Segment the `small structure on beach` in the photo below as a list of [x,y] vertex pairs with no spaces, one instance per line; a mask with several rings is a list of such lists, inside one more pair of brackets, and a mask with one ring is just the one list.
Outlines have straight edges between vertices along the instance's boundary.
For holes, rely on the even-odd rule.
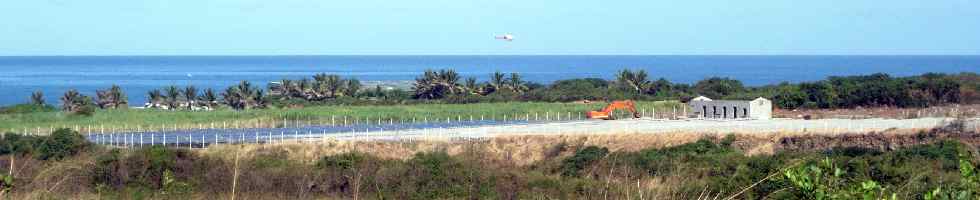
[[688,102],[691,111],[691,118],[708,119],[759,119],[763,120],[772,118],[772,103],[770,100],[760,97],[750,101],[740,100],[713,100],[704,96],[700,96]]

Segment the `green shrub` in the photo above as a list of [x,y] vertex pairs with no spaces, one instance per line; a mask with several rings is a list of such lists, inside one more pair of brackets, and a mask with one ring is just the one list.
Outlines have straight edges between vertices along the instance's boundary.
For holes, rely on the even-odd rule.
[[609,152],[607,148],[603,147],[602,148],[595,146],[588,146],[584,148],[577,150],[575,154],[572,156],[563,160],[561,166],[561,172],[562,176],[573,177],[579,176],[579,171],[590,165],[596,161],[601,159],[605,157]]
[[897,199],[897,194],[884,187],[874,180],[847,180],[848,173],[840,168],[828,157],[821,161],[791,168],[785,171],[782,178],[777,180],[784,181],[792,185],[791,190],[788,190],[794,198],[801,199],[865,199],[870,200],[883,199]]
[[688,164],[699,168],[704,167],[719,167],[721,162],[733,159],[725,157],[732,156],[738,158],[745,157],[737,153],[737,151],[730,146],[721,145],[713,143],[710,139],[704,138],[695,142],[661,149],[646,149],[633,153],[627,155],[632,164],[639,168],[644,169],[651,175],[658,175],[658,173],[668,173],[676,167],[674,162],[679,161],[683,161]]
[[948,140],[937,143],[922,145],[918,145],[896,151],[889,157],[901,161],[917,158],[923,158],[936,159],[940,161],[944,169],[956,169],[959,165],[959,156],[965,154],[969,154],[964,145],[957,141]]
[[68,114],[71,116],[82,116],[89,117],[95,114],[97,108],[94,104],[90,103],[88,103],[83,106],[82,106],[77,110]]
[[0,155],[8,154],[12,153],[22,155],[29,154],[33,152],[35,145],[39,142],[39,137],[35,136],[27,136],[19,134],[11,133],[6,133],[0,140]]
[[980,198],[980,171],[977,166],[964,158],[959,161],[960,182],[953,184],[938,186],[934,189],[925,193],[922,197],[927,200],[948,200],[971,199],[969,197]]
[[91,175],[92,183],[98,191],[107,190],[110,186],[113,188],[122,188],[126,177],[117,176],[116,172],[118,172],[122,166],[120,162],[121,157],[121,153],[119,149],[114,149],[98,155],[95,160],[95,164],[90,174]]
[[443,151],[438,151],[429,153],[419,153],[407,162],[411,168],[409,173],[414,183],[417,193],[413,195],[413,199],[430,199],[454,197],[461,197],[465,191],[464,187],[454,181],[453,170],[462,168],[461,164]]
[[[174,150],[159,146],[155,146],[128,152],[122,152],[118,150],[114,150],[101,154],[96,158],[95,167],[93,167],[91,175],[94,185],[99,185],[110,186],[115,189],[132,188],[146,188],[152,190],[161,190],[165,189],[166,185],[167,172],[178,172],[189,171],[189,169],[180,168],[177,163],[181,160],[192,159],[186,151]],[[177,174],[170,174],[172,179],[176,178]]]
[[272,155],[255,155],[255,157],[248,163],[258,169],[282,168],[288,168],[292,162],[284,156]]
[[49,136],[41,138],[40,142],[37,146],[37,155],[35,155],[38,159],[45,160],[51,159],[58,160],[75,155],[89,147],[90,143],[79,133],[70,129],[62,128],[55,131]]
[[175,169],[178,152],[165,147],[157,146],[141,150],[131,158],[129,163],[134,164],[130,167],[134,167],[133,171],[142,172],[139,176],[139,181],[153,188],[162,188],[163,184],[164,173]]
[[347,170],[352,169],[356,167],[366,160],[366,155],[365,154],[354,152],[348,152],[350,153],[345,153],[327,156],[322,157],[321,159],[317,161],[316,166],[321,169],[338,169]]
[[0,140],[0,155],[13,153],[23,155],[31,154],[36,158],[42,160],[47,160],[49,159],[58,160],[75,155],[91,146],[91,143],[80,134],[75,131],[65,128],[57,130],[50,135],[46,136],[27,136],[19,134],[7,133]]
[[165,170],[163,174],[162,181],[162,187],[160,190],[161,195],[176,199],[178,197],[185,197],[182,199],[186,199],[186,195],[190,195],[192,188],[188,183],[181,181],[177,180],[173,172],[169,170]]
[[0,107],[0,114],[22,114],[42,112],[52,112],[57,111],[57,108],[49,105],[27,104],[19,104],[15,105],[3,107]]

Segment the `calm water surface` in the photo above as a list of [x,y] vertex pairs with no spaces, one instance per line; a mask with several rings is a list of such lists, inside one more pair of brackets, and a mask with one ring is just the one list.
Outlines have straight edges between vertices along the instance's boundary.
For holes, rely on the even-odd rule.
[[0,57],[0,105],[6,105],[27,102],[31,92],[39,90],[44,92],[49,103],[58,104],[57,97],[71,87],[94,97],[95,90],[118,84],[124,88],[132,105],[143,105],[148,90],[171,85],[194,85],[200,88],[213,88],[218,90],[246,79],[262,86],[269,82],[285,78],[298,79],[322,72],[358,78],[363,81],[412,80],[426,69],[453,68],[465,76],[486,80],[489,73],[496,71],[521,73],[527,80],[548,84],[555,80],[574,78],[612,78],[617,70],[625,68],[644,69],[651,75],[651,79],[662,77],[674,82],[690,83],[712,76],[730,77],[741,80],[748,85],[762,85],[783,82],[798,82],[824,79],[829,76],[871,74],[881,72],[899,76],[908,76],[931,72],[951,73],[968,72],[980,72],[980,56],[157,56],[151,57],[129,56],[108,56],[104,57]]

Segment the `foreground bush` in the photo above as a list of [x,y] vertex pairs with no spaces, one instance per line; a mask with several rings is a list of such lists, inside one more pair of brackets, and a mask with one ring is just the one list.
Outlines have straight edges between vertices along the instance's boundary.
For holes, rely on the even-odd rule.
[[37,157],[42,160],[53,159],[58,160],[72,156],[88,148],[91,144],[79,133],[70,129],[65,128],[61,128],[52,133],[50,136],[42,137],[37,145]]
[[561,175],[566,176],[574,177],[579,175],[579,170],[581,170],[592,163],[601,159],[609,153],[608,149],[595,146],[588,146],[583,149],[577,150],[575,154],[572,156],[563,160],[561,168]]
[[[977,154],[973,148],[956,141],[947,141],[886,151],[856,147],[800,152],[783,152],[772,155],[747,155],[738,150],[734,136],[722,138],[706,138],[690,143],[664,148],[650,148],[629,152],[616,152],[600,146],[571,146],[540,153],[552,155],[528,166],[516,166],[488,158],[479,148],[467,149],[455,155],[439,150],[417,154],[406,159],[387,159],[356,151],[328,155],[309,160],[290,159],[297,151],[289,146],[257,146],[241,154],[235,150],[200,153],[159,147],[140,149],[105,149],[89,148],[91,153],[59,161],[52,154],[47,161],[18,160],[26,165],[33,163],[45,174],[56,173],[64,166],[81,166],[81,173],[68,175],[89,191],[104,199],[190,199],[202,197],[228,197],[234,192],[236,197],[248,199],[608,199],[675,199],[694,199],[700,196],[743,199],[977,199],[980,180],[977,168]],[[55,139],[13,136],[2,141],[0,150],[35,155],[42,150],[22,150],[26,144]],[[31,175],[19,175],[12,193],[30,193],[48,189],[51,182],[38,181],[43,186],[31,186]],[[54,191],[63,198],[78,197],[80,191]]]
[[59,160],[64,158],[73,156],[88,149],[92,144],[79,133],[70,129],[64,128],[57,130],[48,136],[27,136],[18,134],[6,133],[0,141],[0,155],[5,154],[32,155],[41,160],[46,160],[50,159]]

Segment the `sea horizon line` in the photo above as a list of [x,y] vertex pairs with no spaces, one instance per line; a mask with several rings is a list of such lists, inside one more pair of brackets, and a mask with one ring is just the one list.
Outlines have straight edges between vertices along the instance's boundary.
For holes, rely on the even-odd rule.
[[727,56],[736,57],[761,57],[774,56],[797,57],[951,57],[965,57],[980,56],[980,54],[247,54],[243,55],[203,54],[188,54],[184,55],[176,54],[154,55],[150,54],[116,55],[105,55],[0,55],[0,58],[50,57],[54,58],[63,57],[330,57],[359,56],[370,57],[374,56],[381,57],[436,56],[444,56],[448,57],[461,56],[566,56],[683,56],[697,57],[706,56],[712,56],[723,57]]

